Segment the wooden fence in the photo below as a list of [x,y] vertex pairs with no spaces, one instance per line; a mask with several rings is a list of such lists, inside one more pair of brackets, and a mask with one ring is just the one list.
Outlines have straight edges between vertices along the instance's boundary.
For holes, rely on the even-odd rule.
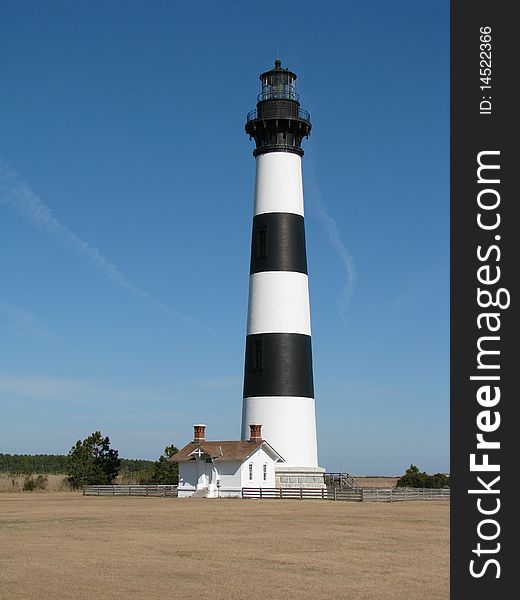
[[83,491],[83,495],[90,496],[134,496],[177,497],[177,485],[91,485],[85,487]]
[[251,499],[313,499],[360,502],[366,501],[379,502],[390,502],[420,500],[429,500],[450,499],[450,489],[410,488],[400,488],[379,490],[375,489],[359,489],[330,487],[327,488],[242,488],[242,498]]
[[362,500],[361,490],[357,489],[343,489],[335,487],[327,488],[242,488],[242,498],[253,499],[310,499],[333,500],[358,501]]
[[450,488],[439,489],[427,488],[403,488],[398,487],[390,489],[362,489],[363,501],[390,502],[420,500],[425,501],[444,499],[450,500]]
[[[372,489],[328,487],[329,488],[242,488],[241,497],[245,499],[310,499],[359,502],[384,502],[450,500],[450,489],[412,488]],[[177,497],[177,486],[173,485],[93,485],[84,487],[83,494],[87,496],[139,496],[162,497]]]

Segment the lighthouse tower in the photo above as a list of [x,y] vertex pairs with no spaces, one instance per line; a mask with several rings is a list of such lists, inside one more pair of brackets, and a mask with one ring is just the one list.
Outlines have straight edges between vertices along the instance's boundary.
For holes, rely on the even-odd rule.
[[284,487],[323,487],[323,469],[318,467],[311,344],[311,335],[301,160],[304,153],[301,147],[302,139],[308,137],[311,129],[310,114],[300,108],[299,97],[295,90],[296,74],[281,66],[280,60],[276,60],[274,68],[260,75],[261,88],[256,109],[247,114],[246,132],[255,142],[256,174],[251,254],[242,423],[242,440],[248,439],[251,424],[261,424],[263,436],[285,460],[277,468],[277,485]]

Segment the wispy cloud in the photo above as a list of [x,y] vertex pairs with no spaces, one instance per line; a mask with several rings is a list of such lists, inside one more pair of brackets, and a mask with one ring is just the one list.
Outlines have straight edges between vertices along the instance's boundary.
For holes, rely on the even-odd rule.
[[337,306],[339,314],[342,320],[345,321],[348,307],[353,295],[357,278],[355,262],[347,247],[342,241],[339,227],[336,221],[330,214],[325,204],[319,187],[314,165],[314,163],[311,159],[308,163],[309,169],[307,180],[310,185],[310,205],[312,212],[317,218],[321,224],[327,236],[330,243],[340,258],[345,268],[346,274],[346,280],[337,299]]
[[167,402],[171,402],[172,394],[168,392],[157,390],[143,389],[132,387],[120,387],[97,381],[44,376],[20,376],[5,374],[0,374],[0,393],[6,396],[31,400],[53,401],[91,405],[111,403],[138,404],[143,405],[151,403],[161,404]]
[[126,278],[116,265],[107,260],[97,248],[91,246],[59,221],[52,213],[51,209],[36,195],[28,184],[20,178],[16,172],[0,159],[0,202],[11,206],[17,213],[47,234],[61,239],[80,256],[91,263],[115,283],[146,302],[163,313],[168,314],[184,322],[191,323],[207,329],[211,328],[195,318],[184,314],[158,301],[149,294],[132,283]]
[[21,307],[5,303],[0,301],[0,328],[7,330],[18,336],[34,340],[53,342],[59,341],[59,338],[47,330],[31,312]]

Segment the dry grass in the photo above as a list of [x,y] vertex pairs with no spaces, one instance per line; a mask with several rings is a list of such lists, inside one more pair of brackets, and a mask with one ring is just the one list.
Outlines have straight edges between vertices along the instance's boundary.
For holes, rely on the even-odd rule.
[[390,488],[395,488],[396,484],[400,477],[394,477],[376,476],[372,477],[360,476],[354,476],[354,479],[358,487],[363,488],[379,489]]
[[443,502],[414,502],[387,504],[310,501],[262,501],[149,498],[84,497],[76,493],[20,494],[0,495],[0,598],[12,600],[74,600],[98,597],[106,600],[130,598],[161,599],[211,598],[217,600],[278,600],[335,598],[339,599],[408,600],[430,598],[448,598],[448,535],[449,505]]
[[[11,492],[19,492],[23,491],[24,482],[27,475],[13,475],[5,473],[0,473],[0,493]],[[73,491],[67,482],[67,476],[63,475],[45,474],[48,481],[47,487],[43,490],[38,490],[37,493],[48,492],[56,492]],[[117,476],[115,483],[129,485],[138,483],[138,476],[134,473],[125,473]],[[33,474],[32,477],[36,478],[38,474]],[[31,494],[36,492],[27,492]]]
[[[19,492],[23,490],[23,486],[27,475],[20,475],[0,474],[0,493],[7,492]],[[47,486],[44,492],[61,492],[71,490],[66,480],[66,475],[45,475],[48,481]],[[26,492],[29,493],[41,493],[40,489],[38,492]],[[33,479],[38,475],[32,475]]]
[[[394,488],[399,478],[400,477],[392,477],[376,476],[372,477],[358,476],[353,477],[360,488]],[[0,493],[5,492],[22,492],[24,480],[27,475],[10,475],[5,473],[0,475]],[[48,478],[47,492],[56,492],[71,491],[66,481],[66,475],[44,475]],[[117,476],[116,483],[126,485],[138,483],[138,475],[134,473],[124,473]]]

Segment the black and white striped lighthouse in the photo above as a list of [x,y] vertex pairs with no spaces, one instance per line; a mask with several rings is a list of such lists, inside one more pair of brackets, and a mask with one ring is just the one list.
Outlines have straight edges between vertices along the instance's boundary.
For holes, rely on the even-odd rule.
[[251,255],[242,424],[242,440],[248,439],[250,424],[262,424],[263,437],[286,459],[279,469],[277,480],[278,485],[323,486],[323,469],[318,467],[311,343],[311,335],[301,159],[304,153],[301,147],[302,139],[308,137],[311,130],[310,114],[300,108],[299,97],[295,90],[296,74],[281,66],[280,60],[276,60],[274,68],[260,75],[261,88],[256,109],[247,114],[246,133],[255,140],[256,175]]

